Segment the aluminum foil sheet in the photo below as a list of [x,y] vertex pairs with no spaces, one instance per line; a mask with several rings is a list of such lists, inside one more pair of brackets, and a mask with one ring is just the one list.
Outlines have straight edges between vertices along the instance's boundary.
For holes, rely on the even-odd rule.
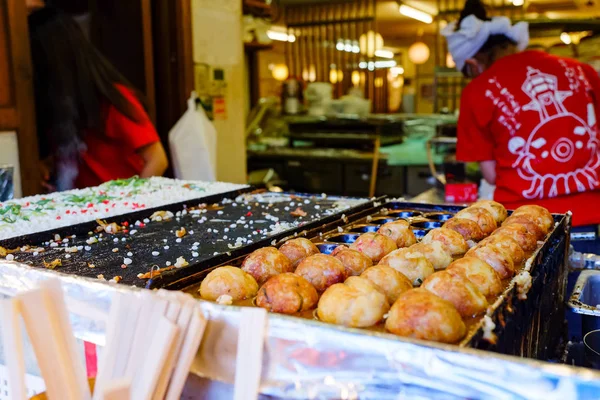
[[[600,372],[504,356],[492,353],[395,337],[391,335],[338,327],[296,318],[270,314],[268,320],[268,337],[265,341],[261,393],[270,398],[295,399],[465,399],[583,399],[598,398],[600,391]],[[105,326],[112,295],[117,291],[126,292],[133,296],[138,296],[142,290],[31,268],[22,264],[3,261],[0,265],[0,294],[11,296],[18,292],[33,289],[43,280],[58,277],[62,282],[75,334],[78,338],[100,345],[104,344]],[[209,321],[202,344],[191,371],[199,378],[203,393],[194,398],[224,398],[230,394],[234,378],[240,308],[198,301]]]

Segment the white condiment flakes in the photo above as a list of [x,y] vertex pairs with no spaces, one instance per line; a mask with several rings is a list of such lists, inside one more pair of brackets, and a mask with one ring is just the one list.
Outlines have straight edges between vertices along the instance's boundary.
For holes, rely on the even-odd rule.
[[91,246],[86,246],[83,248],[87,251],[90,251],[91,250]]
[[129,233],[131,234],[129,235],[133,235],[137,233],[139,231],[135,230],[131,230]]
[[483,339],[488,341],[492,343],[494,343],[496,339],[496,335],[493,332],[496,326],[492,319],[487,315],[486,314],[483,318],[483,327],[482,325],[483,333]]
[[167,265],[165,266],[171,266],[171,262],[169,261],[168,260],[165,264]]
[[197,246],[192,246],[191,250],[192,249],[194,251],[198,250],[200,248]]
[[78,250],[79,249],[75,246],[71,247],[69,247],[65,248],[65,252],[68,253],[76,253]]
[[5,258],[8,261],[13,261],[14,259],[14,255],[10,254],[7,254]]
[[66,254],[65,257],[67,259],[71,258],[71,255],[70,254]]
[[320,204],[319,206],[318,204],[313,207],[318,210],[319,208],[320,210]]
[[163,249],[167,250],[171,247],[167,245],[163,247],[165,248]]
[[113,248],[112,251],[114,253],[116,253],[120,250],[117,248]]
[[118,238],[114,238],[113,241],[115,243],[116,243],[120,240]]
[[128,252],[127,255],[128,257],[132,257],[133,255],[133,253],[132,252]]
[[194,241],[193,246],[198,246],[201,244],[199,242],[195,242]]
[[189,265],[189,263],[182,257],[178,257],[176,261],[175,266],[177,268],[181,268]]
[[182,239],[181,238],[177,238],[176,241],[176,243],[181,243],[182,241]]
[[193,252],[192,255],[194,257],[198,257],[199,255],[199,253],[197,252]]
[[154,255],[155,257],[160,255],[161,254],[157,251],[153,251],[152,253],[153,257]]
[[217,303],[221,305],[229,305],[233,304],[233,299],[230,295],[224,294],[222,295],[220,295],[216,300]]
[[128,265],[132,264],[132,260],[129,258],[125,258],[124,257],[123,264]]
[[229,228],[224,228],[224,232],[229,232]]
[[220,211],[220,209],[217,213],[217,215],[223,215],[223,211]]
[[54,242],[53,241],[50,245],[51,249],[52,248],[58,247],[58,243]]

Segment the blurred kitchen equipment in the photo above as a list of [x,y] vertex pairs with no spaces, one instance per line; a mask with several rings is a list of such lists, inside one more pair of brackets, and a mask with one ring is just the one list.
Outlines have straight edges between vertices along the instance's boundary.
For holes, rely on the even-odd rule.
[[591,367],[595,369],[600,369],[600,330],[589,331],[584,337],[583,340],[585,347],[585,361],[587,366]]
[[14,166],[10,165],[0,165],[0,203],[14,198]]
[[312,116],[323,116],[327,114],[333,97],[333,87],[330,83],[322,82],[316,82],[308,84],[305,95],[306,97],[308,109],[308,114]]
[[282,90],[282,99],[281,101],[283,114],[291,115],[295,115],[299,114],[302,110],[302,103],[303,99],[302,92],[302,85],[298,80],[294,79],[288,79],[283,83]]

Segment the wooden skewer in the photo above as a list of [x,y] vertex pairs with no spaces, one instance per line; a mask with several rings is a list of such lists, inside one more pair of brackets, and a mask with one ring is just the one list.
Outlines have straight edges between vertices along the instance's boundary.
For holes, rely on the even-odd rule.
[[22,335],[20,326],[19,309],[19,302],[15,299],[10,300],[4,300],[0,301],[0,319],[2,322],[2,342],[8,370],[9,374],[8,385],[9,383],[10,398],[16,400],[26,400],[27,396],[25,382],[25,366],[23,350]]
[[[172,374],[165,400],[175,400],[180,399],[190,368],[199,348],[206,326],[207,322],[204,317],[197,302],[189,299],[184,299],[186,302],[178,320],[178,324],[180,327],[185,325],[185,336],[180,346],[179,356]],[[189,323],[185,322],[186,316],[189,312]]]
[[257,399],[259,391],[262,371],[263,349],[265,337],[267,321],[267,315],[266,310],[258,308],[248,308],[242,308],[240,326],[238,336],[236,367],[234,390],[234,400],[250,400]]

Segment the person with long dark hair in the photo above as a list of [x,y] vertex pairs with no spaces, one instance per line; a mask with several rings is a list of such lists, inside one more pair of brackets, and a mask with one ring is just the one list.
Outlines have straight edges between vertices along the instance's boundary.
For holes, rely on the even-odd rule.
[[572,210],[574,226],[590,225],[591,231],[596,231],[600,218],[600,192],[600,143],[598,139],[598,120],[600,108],[600,77],[591,66],[571,59],[553,56],[544,52],[525,50],[528,44],[528,25],[523,22],[512,25],[507,17],[488,18],[486,10],[480,0],[467,0],[459,21],[449,25],[443,32],[458,69],[473,80],[462,91],[458,128],[457,159],[468,162],[479,162],[484,178],[496,186],[494,198],[510,209],[526,204],[537,204],[559,214]]
[[162,175],[168,166],[166,154],[158,135],[142,105],[141,98],[127,81],[86,38],[77,23],[70,17],[53,8],[44,8],[29,15],[29,23],[40,156],[53,168],[55,178],[53,182],[58,190],[97,185],[110,180],[135,176],[146,177]]

